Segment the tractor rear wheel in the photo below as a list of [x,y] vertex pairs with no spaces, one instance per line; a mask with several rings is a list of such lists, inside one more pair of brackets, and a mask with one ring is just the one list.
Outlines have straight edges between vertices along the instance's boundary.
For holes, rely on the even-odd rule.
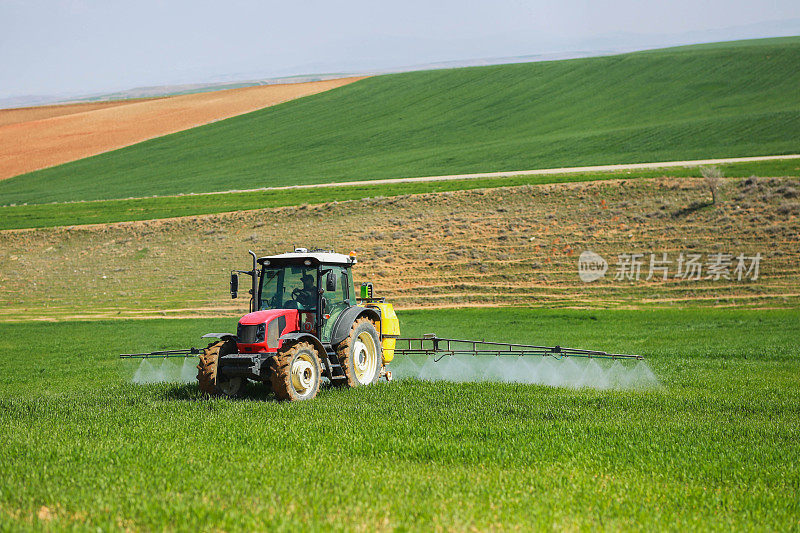
[[382,367],[382,357],[380,341],[376,326],[369,318],[363,317],[356,320],[351,327],[350,335],[337,346],[337,355],[347,380],[335,380],[334,384],[353,387],[372,384],[378,381]]
[[281,400],[292,401],[307,400],[315,397],[319,389],[321,372],[319,355],[315,347],[307,342],[299,342],[282,348],[275,357],[274,371],[271,375],[272,388],[277,398]]
[[237,351],[237,347],[235,341],[228,339],[219,341],[210,344],[203,350],[199,356],[198,372],[197,377],[199,387],[202,392],[211,395],[222,395],[234,397],[240,393],[246,381],[243,377],[228,378],[218,373],[218,362],[220,357]]

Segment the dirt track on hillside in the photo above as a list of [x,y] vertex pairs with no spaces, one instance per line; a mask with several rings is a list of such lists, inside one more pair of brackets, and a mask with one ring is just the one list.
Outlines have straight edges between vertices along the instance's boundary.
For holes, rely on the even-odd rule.
[[[569,167],[527,170],[432,176],[381,179],[354,181],[339,181],[335,182],[279,186],[192,193],[194,195],[211,195],[279,190],[308,189],[372,185],[389,185],[405,183],[447,181],[492,178],[511,177],[529,175],[554,175],[576,173],[599,172],[616,172],[630,170],[657,169],[665,169],[679,167],[695,167],[707,165],[717,165],[749,162],[800,159],[800,154],[790,154],[788,155],[754,156],[733,158],[727,158],[639,163]],[[175,197],[180,195],[163,195]],[[104,200],[90,200],[94,201],[106,201]]]
[[87,157],[172,133],[253,111],[287,101],[332,89],[363,79],[362,76],[314,82],[259,86],[153,99],[94,104],[78,104],[81,108],[69,106],[52,106],[0,111],[0,180],[9,177]]

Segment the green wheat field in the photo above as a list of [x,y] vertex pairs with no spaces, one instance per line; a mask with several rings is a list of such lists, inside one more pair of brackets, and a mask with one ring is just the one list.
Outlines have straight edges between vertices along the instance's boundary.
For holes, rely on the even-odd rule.
[[250,385],[243,400],[204,399],[193,384],[167,383],[139,385],[130,382],[136,368],[115,358],[119,352],[198,345],[202,332],[232,329],[231,320],[142,320],[0,325],[0,348],[4,369],[0,390],[0,529],[273,530],[515,530],[522,529],[797,530],[800,445],[800,313],[793,311],[684,310],[668,311],[570,311],[489,308],[462,310],[411,311],[399,313],[404,335],[417,335],[434,330],[441,336],[458,335],[468,328],[472,337],[581,346],[644,354],[661,387],[644,390],[595,390],[498,383],[452,383],[403,380],[362,389],[323,389],[312,403],[279,404],[260,386]]

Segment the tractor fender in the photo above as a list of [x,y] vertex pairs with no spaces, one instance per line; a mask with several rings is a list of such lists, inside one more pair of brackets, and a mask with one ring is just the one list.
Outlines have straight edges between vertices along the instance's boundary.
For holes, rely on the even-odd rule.
[[207,333],[200,338],[217,338],[221,340],[226,340],[231,339],[235,341],[237,340],[237,336],[235,334],[227,333]]
[[[333,327],[331,335],[331,344],[335,346],[344,340],[349,336],[352,325],[358,318],[365,316],[376,322],[380,322],[380,314],[375,309],[358,306],[351,306],[340,314]],[[380,330],[377,332],[380,334]]]
[[319,339],[310,333],[298,332],[283,334],[278,340],[286,342],[288,341],[293,343],[296,342],[305,341],[311,343],[317,350],[320,358],[325,357],[327,352]]

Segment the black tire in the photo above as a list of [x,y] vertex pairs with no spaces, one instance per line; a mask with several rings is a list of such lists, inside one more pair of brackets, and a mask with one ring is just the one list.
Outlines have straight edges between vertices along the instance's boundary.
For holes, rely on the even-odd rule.
[[199,355],[198,373],[197,375],[198,385],[201,391],[209,395],[215,396],[222,395],[230,397],[235,397],[240,393],[246,383],[246,378],[239,378],[227,379],[218,373],[218,363],[219,357],[232,353],[236,353],[237,349],[236,342],[231,339],[217,341],[217,342],[209,344]]
[[[362,317],[353,322],[349,336],[336,347],[337,355],[347,380],[334,380],[333,383],[338,386],[345,386],[353,387],[374,384],[378,380],[382,367],[382,356],[380,340],[375,324],[368,317]],[[370,337],[373,341],[370,348],[368,341]]]
[[275,370],[271,374],[272,387],[277,399],[287,401],[299,401],[312,399],[316,396],[320,386],[321,372],[319,356],[315,347],[307,342],[299,342],[282,348],[275,357]]

